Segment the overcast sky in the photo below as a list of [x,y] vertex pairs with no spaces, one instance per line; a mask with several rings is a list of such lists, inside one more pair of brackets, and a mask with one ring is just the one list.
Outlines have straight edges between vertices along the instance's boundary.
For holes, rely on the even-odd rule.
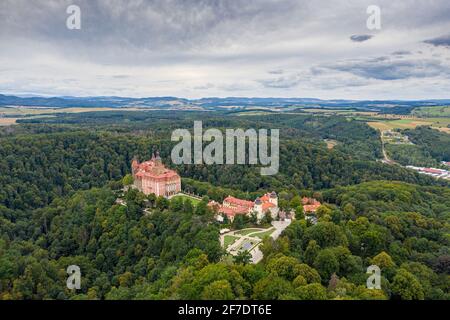
[[[0,93],[87,96],[109,95],[138,97],[157,96],[174,96],[192,98],[217,96],[286,97],[312,97],[326,99],[417,99],[450,98],[450,0],[406,0],[402,1],[382,0],[328,0],[324,1],[278,0],[165,0],[155,1],[131,0],[0,0]],[[81,9],[81,30],[70,30],[66,27],[67,7],[76,3]],[[381,30],[369,30],[365,24],[368,17],[366,10],[369,5],[378,5],[381,9]]]

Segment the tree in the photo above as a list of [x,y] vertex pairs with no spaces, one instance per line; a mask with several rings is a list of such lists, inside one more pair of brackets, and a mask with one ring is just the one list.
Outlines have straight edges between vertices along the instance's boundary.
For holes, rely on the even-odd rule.
[[230,283],[226,280],[219,280],[213,282],[205,287],[202,293],[201,298],[205,300],[231,300],[235,298]]
[[350,203],[345,204],[343,208],[343,210],[347,218],[349,218],[349,219],[355,215],[356,211],[356,209],[353,204],[349,202]]
[[290,283],[286,280],[272,273],[264,278],[258,281],[255,285],[253,289],[253,299],[266,300],[275,300],[280,299],[283,295],[288,294],[292,291],[292,287]]
[[190,199],[186,199],[183,204],[183,212],[190,215],[193,214],[194,210],[194,208],[192,204],[192,201]]
[[277,255],[268,262],[266,268],[268,272],[275,273],[280,276],[289,281],[291,281],[297,276],[296,271],[296,267],[300,264],[297,259],[283,255]]
[[314,283],[303,286],[298,287],[294,290],[296,294],[300,300],[325,300],[327,299],[327,295],[326,290],[323,286],[318,283]]
[[339,281],[339,277],[335,274],[337,273],[333,273],[331,276],[330,280],[328,284],[328,289],[329,291],[333,291],[335,290],[337,286]]
[[376,265],[382,269],[387,269],[392,268],[396,265],[395,264],[391,257],[384,251],[382,251],[372,259],[372,264]]
[[271,215],[270,211],[266,211],[268,212],[265,212],[264,216],[261,220],[261,224],[265,225],[266,224],[270,224],[272,221],[273,220]]
[[320,250],[320,246],[318,246],[316,241],[314,240],[310,240],[306,248],[304,255],[305,260],[309,265],[313,265],[314,262]]
[[303,240],[306,245],[310,240],[315,240],[319,246],[323,248],[327,247],[338,246],[347,246],[348,241],[341,227],[336,225],[331,222],[320,222],[310,227],[306,230]]
[[133,176],[130,174],[128,174],[124,176],[122,180],[123,185],[126,186],[132,185],[134,182]]
[[235,256],[234,257],[234,262],[237,264],[247,264],[251,262],[252,257],[248,250],[242,250]]
[[169,200],[164,197],[160,196],[159,195],[156,199],[156,204],[155,202],[156,207],[160,210],[164,210],[169,208]]
[[393,295],[399,297],[403,300],[424,300],[424,295],[423,288],[415,276],[403,268],[399,268],[393,280],[392,287],[392,291]]
[[183,198],[179,197],[175,197],[170,200],[169,201],[169,206],[170,210],[177,212],[182,211],[184,206],[184,203]]
[[330,279],[331,274],[340,272],[339,271],[339,262],[336,257],[332,249],[324,249],[319,252],[314,262],[314,266],[317,270],[322,278],[323,279]]
[[302,206],[302,202],[300,196],[296,195],[298,196],[293,197],[290,202],[289,206],[291,207],[289,208],[296,208],[300,206]]
[[329,216],[327,217],[331,217],[332,210],[327,206],[326,205],[322,205],[317,209],[316,213],[319,218],[323,218]]
[[308,283],[319,283],[321,282],[321,278],[319,274],[315,269],[311,267],[306,264],[300,264],[295,266],[295,270],[294,272],[297,277],[302,276],[307,282]]
[[304,210],[302,205],[300,205],[294,208],[295,212],[295,218],[296,220],[300,220],[304,219],[305,215],[304,214]]
[[384,249],[384,245],[386,240],[381,233],[375,230],[371,230],[364,232],[361,237],[361,243],[363,247],[363,252],[364,256],[369,256],[374,254],[377,252],[379,252]]
[[147,199],[152,207],[155,206],[157,197],[156,196],[154,193],[151,193],[147,195]]
[[306,285],[307,283],[306,279],[301,275],[299,275],[293,280],[292,284],[294,288],[295,288]]
[[235,216],[232,223],[232,227],[237,230],[242,229],[245,227],[245,217],[242,215],[235,215]]

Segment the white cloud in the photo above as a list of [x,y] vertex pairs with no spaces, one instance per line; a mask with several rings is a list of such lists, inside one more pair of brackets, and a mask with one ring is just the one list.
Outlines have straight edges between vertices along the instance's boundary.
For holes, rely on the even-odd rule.
[[[449,79],[444,75],[449,66],[450,48],[423,43],[424,40],[442,37],[450,28],[450,2],[443,0],[430,2],[379,0],[382,11],[382,30],[374,32],[366,29],[366,8],[372,2],[367,0],[333,1],[265,0],[199,1],[83,0],[76,1],[82,11],[82,30],[68,30],[65,26],[65,9],[72,1],[46,0],[1,0],[0,5],[0,61],[2,76],[0,80],[0,92],[60,95],[105,95],[148,96],[171,95],[183,97],[220,96],[282,96],[361,99],[382,98],[416,99],[423,98],[448,98]],[[370,58],[390,57],[386,60],[374,62]],[[353,39],[366,41],[351,41],[351,35],[367,35]]]

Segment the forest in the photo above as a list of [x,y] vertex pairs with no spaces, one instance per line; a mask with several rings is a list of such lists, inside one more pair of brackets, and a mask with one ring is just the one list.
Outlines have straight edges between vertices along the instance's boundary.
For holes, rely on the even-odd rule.
[[387,144],[386,148],[391,158],[403,165],[410,165],[428,167],[440,167],[442,161],[448,162],[450,159],[450,135],[448,134],[426,126],[420,126],[413,129],[406,129],[401,132],[406,135],[413,144]]
[[[448,184],[397,166],[389,166],[376,161],[381,155],[381,143],[377,132],[363,123],[338,117],[331,118],[303,115],[237,116],[225,113],[221,116],[207,114],[103,112],[88,115],[65,114],[52,118],[38,118],[15,127],[1,128],[0,134],[0,299],[294,299],[310,300],[333,299],[450,299],[450,277],[449,227],[450,215],[450,189]],[[312,194],[325,203],[318,212],[318,224],[312,224],[298,216],[276,241],[267,237],[262,244],[264,260],[254,266],[244,254],[229,260],[218,240],[220,226],[206,204],[209,199],[220,201],[229,194],[249,199],[275,189],[287,210],[300,195]],[[205,127],[280,128],[280,174],[263,178],[255,166],[203,166],[172,165],[169,159],[171,147],[170,132],[175,128],[190,128],[196,116],[201,116]],[[190,201],[169,200],[145,196],[135,190],[125,192],[126,207],[116,203],[133,157],[148,159],[154,150],[160,150],[164,162],[179,172],[183,179],[183,190],[201,195],[204,199],[194,207]],[[382,290],[366,289],[366,268],[373,263],[381,267],[382,273]],[[67,265],[79,265],[82,271],[82,288],[76,292],[66,288]],[[323,139],[333,139],[339,143],[333,148],[328,149]],[[425,146],[431,141],[423,136],[419,142]],[[150,203],[151,215],[143,212]],[[411,134],[411,140],[418,141],[420,137]]]

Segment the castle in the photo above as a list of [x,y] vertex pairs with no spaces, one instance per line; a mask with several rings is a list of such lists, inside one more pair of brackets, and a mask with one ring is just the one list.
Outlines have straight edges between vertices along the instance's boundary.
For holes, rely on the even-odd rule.
[[321,203],[317,200],[313,198],[304,197],[302,198],[302,202],[303,208],[305,213],[316,213],[317,209],[321,206]]
[[276,193],[272,192],[273,193],[268,193],[257,199],[253,202],[253,201],[244,200],[230,196],[225,198],[222,204],[220,204],[214,201],[209,202],[208,206],[210,207],[219,214],[224,215],[231,221],[233,221],[236,215],[247,215],[256,214],[257,220],[260,221],[268,211],[274,219],[278,214],[279,210],[278,205],[278,197]]
[[177,172],[169,169],[164,166],[158,152],[152,156],[151,160],[140,163],[137,159],[133,159],[132,164],[132,173],[134,180],[134,186],[140,191],[147,195],[152,193],[158,196],[169,197],[178,193],[181,191],[181,179]]

